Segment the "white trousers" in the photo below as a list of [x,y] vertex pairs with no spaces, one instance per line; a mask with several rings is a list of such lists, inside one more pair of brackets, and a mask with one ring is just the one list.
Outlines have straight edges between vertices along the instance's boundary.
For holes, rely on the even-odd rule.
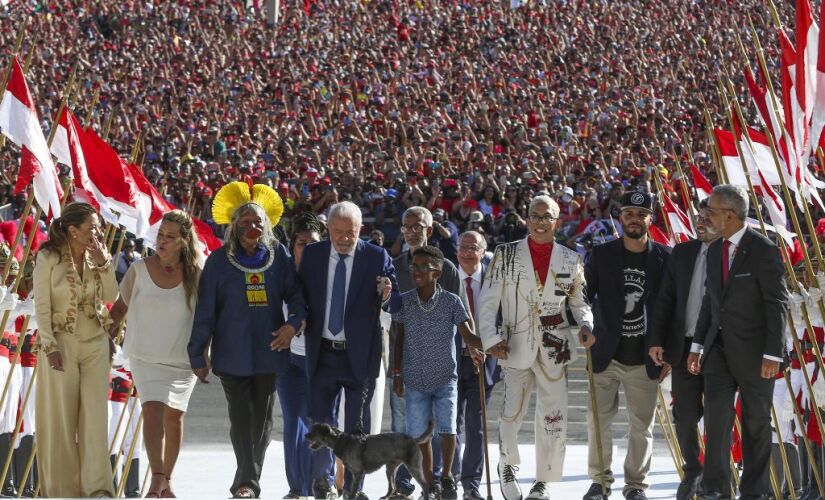
[[[10,385],[2,409],[0,409],[0,434],[7,433],[13,433],[15,429],[17,416],[20,400],[20,394],[22,382],[21,368],[18,360],[18,363],[13,370],[9,358],[5,357],[0,357],[0,393],[10,376]],[[30,404],[35,403],[31,399]]]
[[[142,429],[138,424],[142,410],[139,398],[130,396],[128,404],[114,401],[109,401],[109,424],[108,441],[113,455],[117,455],[121,450],[125,461],[134,440],[135,446],[134,458],[139,458],[143,448]],[[126,414],[123,415],[121,423],[121,415],[125,410]],[[137,432],[137,440],[134,439]],[[114,448],[111,447],[114,442]]]
[[[37,384],[35,380],[23,414],[23,423],[15,447],[18,447],[22,437],[34,435],[35,419],[36,396]],[[21,404],[24,400],[29,386],[32,382],[32,377],[35,371],[35,367],[17,367],[21,372],[21,384],[19,392]]]
[[564,368],[560,365],[549,366],[541,362],[541,357],[537,359],[529,369],[503,368],[504,398],[504,406],[499,421],[500,450],[502,462],[511,465],[519,465],[521,461],[518,446],[518,435],[529,404],[531,393],[536,389],[535,427],[536,481],[557,482],[562,479],[566,435],[567,431],[567,406],[568,396]]

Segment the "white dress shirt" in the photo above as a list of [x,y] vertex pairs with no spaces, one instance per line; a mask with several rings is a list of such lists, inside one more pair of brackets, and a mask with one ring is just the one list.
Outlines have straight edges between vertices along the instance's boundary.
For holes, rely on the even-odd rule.
[[[333,335],[329,329],[329,321],[335,273],[336,268],[340,259],[339,254],[330,242],[330,255],[328,263],[327,290],[326,299],[325,326],[321,337],[331,340],[340,341],[345,340],[345,329],[342,329],[337,335]],[[348,253],[349,257],[345,261],[346,273],[344,303],[346,304],[347,297],[353,266],[356,245],[350,253]]]
[[[728,250],[729,252],[728,259],[728,265],[732,267],[737,250],[744,235],[748,228],[746,223],[742,228],[726,240],[730,242]],[[762,358],[777,362],[782,362],[782,358],[765,354],[764,353]],[[694,342],[691,346],[691,352],[696,353],[700,352],[703,346]]]
[[[469,298],[466,294],[466,278],[472,277],[471,288],[473,295],[473,300],[472,309],[468,309],[468,313],[472,313],[475,312],[476,314],[472,314],[475,326],[475,331],[478,335],[477,315],[478,309],[480,305],[479,297],[480,297],[482,273],[482,267],[480,263],[477,270],[471,276],[466,273],[460,265],[458,266],[458,272],[462,294],[462,299],[465,303],[465,307],[468,307]],[[461,343],[462,347],[467,347],[462,337]]]
[[691,338],[694,336],[696,324],[705,292],[706,266],[707,261],[706,256],[709,245],[703,242],[695,262],[690,284],[689,294],[687,298],[685,320],[687,324],[686,331],[686,336]]

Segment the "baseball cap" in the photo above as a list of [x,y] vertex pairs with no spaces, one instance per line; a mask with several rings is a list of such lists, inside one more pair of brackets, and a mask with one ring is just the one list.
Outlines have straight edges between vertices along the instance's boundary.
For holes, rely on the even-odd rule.
[[639,208],[647,211],[653,214],[653,198],[648,194],[636,191],[628,192],[623,195],[621,203],[621,209],[630,208]]

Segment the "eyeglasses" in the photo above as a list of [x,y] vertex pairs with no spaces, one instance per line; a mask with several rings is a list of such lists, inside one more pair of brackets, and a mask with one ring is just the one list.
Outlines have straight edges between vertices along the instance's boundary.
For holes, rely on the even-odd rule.
[[530,222],[535,224],[544,223],[548,223],[556,222],[557,218],[550,215],[538,215],[532,214],[528,216]]
[[409,233],[418,234],[423,232],[426,230],[426,226],[419,224],[413,224],[415,225],[403,226],[401,228],[401,232],[407,234],[405,233]]
[[717,214],[717,212],[722,211],[729,211],[733,212],[734,210],[733,209],[720,207],[718,208],[708,206],[707,205],[706,210],[709,216],[713,216]]
[[410,264],[408,267],[410,273],[420,272],[421,273],[425,273],[429,271],[437,271],[438,269],[428,265],[422,265]]
[[480,251],[482,247],[476,246],[468,246],[460,245],[459,247],[459,251],[464,252],[472,253],[476,253]]

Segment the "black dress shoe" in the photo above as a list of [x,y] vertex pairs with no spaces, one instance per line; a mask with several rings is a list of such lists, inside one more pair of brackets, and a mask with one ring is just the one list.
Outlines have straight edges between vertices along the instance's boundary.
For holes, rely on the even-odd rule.
[[692,478],[685,478],[680,484],[677,490],[676,500],[692,500],[697,493],[699,485],[701,481],[701,476],[697,476]]
[[628,500],[648,500],[648,498],[643,490],[635,489],[631,489],[624,493],[625,499]]
[[700,500],[726,500],[731,498],[729,494],[725,494],[717,492],[706,492],[697,498]]

